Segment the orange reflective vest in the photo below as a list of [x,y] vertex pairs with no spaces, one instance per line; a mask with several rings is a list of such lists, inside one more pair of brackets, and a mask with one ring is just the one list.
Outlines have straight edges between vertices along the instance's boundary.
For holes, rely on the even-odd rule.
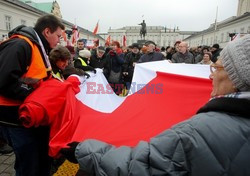
[[[32,52],[31,59],[31,63],[28,67],[27,65],[27,71],[21,78],[22,82],[26,83],[27,84],[33,84],[37,83],[44,78],[45,78],[49,75],[47,75],[47,70],[45,65],[41,54],[37,45],[30,41],[30,39],[24,36],[20,35],[12,35],[10,39],[14,38],[18,38],[23,39],[31,46]],[[19,100],[14,100],[9,98],[3,97],[5,96],[0,95],[0,105],[9,106],[17,106],[21,104],[23,102]]]

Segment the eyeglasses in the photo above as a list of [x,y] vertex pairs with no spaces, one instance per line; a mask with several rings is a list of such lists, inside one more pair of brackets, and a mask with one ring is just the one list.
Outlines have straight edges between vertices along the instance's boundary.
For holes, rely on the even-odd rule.
[[218,69],[223,69],[225,68],[221,65],[212,64],[211,63],[210,68],[211,73],[213,73]]

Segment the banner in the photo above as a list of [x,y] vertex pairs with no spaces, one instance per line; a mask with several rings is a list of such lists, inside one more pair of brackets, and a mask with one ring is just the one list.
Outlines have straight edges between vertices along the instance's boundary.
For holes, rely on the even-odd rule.
[[[63,82],[53,79],[42,82],[41,86],[28,97],[20,108],[20,115],[26,122],[26,127],[44,125],[50,125],[51,127],[49,156],[56,157],[61,147],[66,147],[67,143],[74,141],[82,141],[86,139],[98,139],[117,146],[123,145],[134,146],[141,140],[147,141],[151,138],[174,125],[191,117],[202,106],[209,100],[212,87],[211,80],[208,78],[209,74],[209,66],[205,65],[183,64],[170,64],[166,61],[158,61],[146,63],[136,65],[135,71],[129,96],[125,97],[120,97],[113,93],[112,89],[102,73],[102,69],[98,69],[96,74],[92,73],[90,78],[86,80],[82,78],[71,76],[68,81]],[[80,90],[76,89],[81,82]]]

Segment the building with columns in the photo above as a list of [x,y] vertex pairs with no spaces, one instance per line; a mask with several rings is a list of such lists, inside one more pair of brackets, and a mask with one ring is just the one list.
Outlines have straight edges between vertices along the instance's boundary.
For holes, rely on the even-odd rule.
[[[176,41],[184,40],[186,38],[191,35],[197,33],[194,31],[180,31],[177,26],[177,28],[175,29],[171,29],[161,26],[146,26],[147,33],[145,37],[145,39],[145,40],[149,40],[153,41],[159,46],[173,46]],[[98,34],[101,36],[106,39],[109,35],[111,39],[111,40],[115,40],[120,42],[122,45],[123,41],[123,36],[126,36],[126,41],[127,45],[131,45],[132,43],[136,43],[142,41],[140,40],[144,40],[140,35],[140,31],[141,27],[139,26],[128,26],[118,29],[110,29],[109,28],[108,33]]]
[[218,43],[222,49],[231,39],[232,38],[228,35],[231,34],[245,34],[250,33],[250,0],[239,0],[238,5],[237,16],[233,16],[229,18],[219,22],[211,24],[209,28],[199,32],[184,39],[184,41],[187,41],[191,47],[196,46],[204,45],[211,46],[216,43]]
[[[63,20],[60,10],[59,4],[55,1],[50,2],[46,3],[37,3],[33,2],[30,0],[0,0],[0,41],[6,39],[9,31],[19,25],[34,26],[38,18],[46,14],[53,14],[58,17],[61,18],[67,30],[71,31],[74,24],[65,20]],[[80,33],[79,38],[82,38],[88,40],[94,40],[99,39],[99,43],[100,45],[104,45],[105,40],[101,37],[98,35],[93,35],[92,31],[88,31],[87,29],[82,28],[78,26],[78,30]],[[72,37],[73,36],[71,36],[70,41]]]

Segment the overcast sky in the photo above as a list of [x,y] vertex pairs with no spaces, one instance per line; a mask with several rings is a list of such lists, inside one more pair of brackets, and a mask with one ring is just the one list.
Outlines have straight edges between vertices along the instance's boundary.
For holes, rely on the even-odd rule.
[[[135,26],[142,22],[143,18],[148,26],[165,26],[168,28],[174,28],[174,26],[178,26],[181,31],[199,31],[208,28],[211,23],[214,23],[216,16],[216,8],[218,5],[218,22],[232,16],[236,16],[237,10],[238,0],[57,0],[60,7],[63,18],[64,19],[91,31],[95,28],[97,22],[99,19],[99,28],[98,33],[107,32],[110,27],[113,29],[121,28],[125,26]],[[32,0],[35,2],[50,2],[54,0]]]

